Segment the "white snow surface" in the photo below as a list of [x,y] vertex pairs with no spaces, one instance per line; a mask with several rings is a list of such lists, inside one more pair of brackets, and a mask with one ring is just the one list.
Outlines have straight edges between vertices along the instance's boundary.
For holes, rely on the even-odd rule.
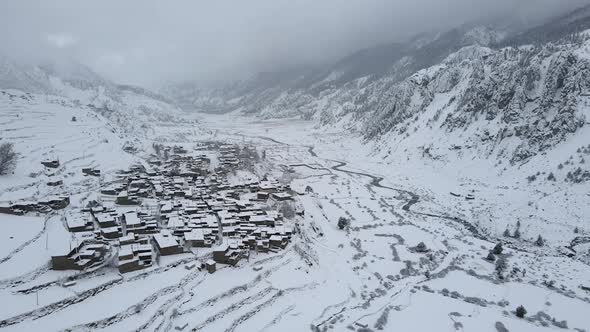
[[[16,171],[0,179],[0,201],[33,200],[69,192],[72,205],[46,220],[35,216],[16,217],[0,215],[0,225],[6,229],[2,236],[0,271],[0,330],[5,331],[145,331],[173,331],[186,325],[185,330],[214,331],[447,331],[501,331],[500,325],[511,331],[551,331],[563,327],[589,331],[590,293],[581,287],[590,287],[589,248],[582,243],[574,253],[565,248],[575,237],[588,236],[589,185],[558,182],[527,182],[525,177],[543,165],[556,164],[589,138],[585,128],[564,143],[524,165],[499,172],[493,162],[449,152],[444,162],[424,159],[417,148],[425,142],[366,143],[361,136],[337,125],[317,128],[316,122],[291,119],[259,121],[233,114],[215,115],[179,113],[161,101],[126,93],[117,101],[104,94],[105,103],[88,105],[100,95],[56,96],[5,90],[0,95],[0,129],[3,140],[13,141],[20,154]],[[118,169],[124,169],[134,163],[145,163],[154,141],[191,147],[203,140],[253,144],[267,155],[261,170],[278,179],[289,176],[295,192],[313,191],[295,198],[306,214],[296,219],[300,229],[285,250],[253,255],[234,267],[218,264],[216,273],[184,268],[186,264],[210,260],[210,249],[163,258],[150,269],[120,275],[114,266],[79,275],[75,285],[63,286],[67,278],[80,272],[49,270],[50,254],[66,251],[81,240],[67,231],[62,215],[85,205],[88,200],[95,199],[100,185],[110,181]],[[499,240],[504,243],[503,257],[507,265],[502,280],[496,275],[495,264],[484,259]],[[47,171],[39,162],[50,158],[60,160],[59,169]],[[80,171],[84,166],[101,169],[101,177],[86,177]],[[502,236],[507,226],[512,233],[520,220],[520,239]],[[56,176],[64,179],[64,186],[50,187],[45,183]],[[513,312],[522,304],[528,312],[525,319],[517,318]],[[341,231],[338,226],[340,216],[350,220],[350,227]],[[533,243],[539,234],[547,241],[542,248]],[[130,144],[138,148],[136,153],[125,152],[122,148]],[[415,247],[423,241],[428,252],[417,251]],[[448,96],[440,95],[434,98],[443,104]],[[247,178],[247,173],[236,173],[236,178]],[[286,176],[284,166],[295,170]],[[454,138],[439,136],[452,144]],[[469,193],[476,199],[464,200]],[[139,106],[149,104],[149,111]],[[433,140],[424,134],[423,141]]]

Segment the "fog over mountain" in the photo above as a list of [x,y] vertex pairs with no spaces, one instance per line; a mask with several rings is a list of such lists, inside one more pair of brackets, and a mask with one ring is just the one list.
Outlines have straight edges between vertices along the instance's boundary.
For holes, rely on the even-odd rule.
[[447,1],[431,0],[332,0],[322,1],[306,0],[198,1],[181,0],[173,2],[150,0],[117,1],[113,0],[88,2],[59,0],[55,1],[25,0],[21,1],[4,1],[0,5],[0,52],[22,60],[37,61],[50,57],[73,58],[109,78],[121,83],[157,86],[163,81],[193,80],[200,81],[235,79],[261,71],[271,71],[290,66],[316,64],[342,57],[359,49],[381,43],[403,40],[417,33],[442,30],[475,20],[502,20],[509,24],[531,24],[541,21],[548,16],[565,12],[586,2],[579,0],[451,0]]

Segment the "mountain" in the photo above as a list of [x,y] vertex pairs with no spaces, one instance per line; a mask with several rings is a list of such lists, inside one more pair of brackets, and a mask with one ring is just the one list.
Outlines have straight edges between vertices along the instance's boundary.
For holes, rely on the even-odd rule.
[[40,194],[31,189],[15,194],[18,188],[40,187],[55,193],[57,188],[45,188],[48,180],[40,161],[48,159],[58,159],[63,163],[57,175],[69,186],[88,186],[87,179],[80,177],[80,168],[95,167],[104,171],[125,168],[131,163],[143,161],[140,156],[151,153],[153,140],[164,140],[175,135],[175,130],[197,132],[199,128],[194,120],[186,118],[180,109],[160,95],[139,87],[116,84],[102,77],[87,67],[73,61],[49,62],[38,64],[23,63],[7,57],[0,57],[0,136],[0,143],[9,142],[14,144],[19,159],[14,173],[4,176],[0,190],[0,200],[23,198],[29,198]]
[[0,87],[7,89],[12,89],[30,92],[33,93],[43,93],[52,91],[51,84],[47,75],[41,68],[20,64],[7,57],[0,54]]
[[[191,82],[170,85],[162,89],[161,93],[176,102],[184,108],[207,112],[226,112],[238,110],[247,113],[259,113],[260,109],[277,102],[285,103],[284,98],[289,98],[289,94],[300,99],[315,98],[329,91],[345,87],[349,83],[362,79],[365,84],[386,77],[392,77],[399,81],[419,70],[434,65],[459,48],[476,43],[486,45],[499,42],[503,34],[490,28],[468,24],[444,33],[419,35],[405,42],[379,45],[356,52],[330,65],[287,68],[281,71],[260,73],[247,80],[231,83],[221,87],[207,88]],[[295,104],[301,104],[298,100]]]
[[590,29],[590,4],[564,15],[553,19],[545,23],[517,33],[498,44],[498,46],[510,46],[526,44],[541,44],[556,41],[569,35],[579,33],[584,31]]
[[[366,104],[352,102],[348,111],[363,119],[363,131],[365,139],[387,140],[390,145],[421,141],[430,153],[449,154],[448,150],[477,150],[476,157],[503,160],[513,165],[527,162],[531,157],[544,152],[567,140],[584,127],[590,114],[587,106],[590,74],[590,54],[586,50],[590,45],[588,38],[576,45],[568,44],[539,47],[510,48],[495,50],[479,46],[464,48],[450,56],[438,66],[420,71],[403,81],[386,88],[384,83],[365,88],[371,110],[366,112]],[[438,137],[426,143],[417,137]]]
[[[580,33],[590,21],[590,5],[539,26],[517,30],[506,28],[501,30],[488,26],[468,24],[437,35],[422,34],[402,43],[382,45],[360,51],[322,69],[307,68],[279,73],[261,74],[248,81],[235,83],[224,88],[192,90],[192,104],[196,109],[220,112],[234,111],[266,118],[297,117],[316,120],[319,125],[340,127],[357,132],[366,142],[378,142],[380,150],[387,146],[397,146],[405,142],[422,142],[419,148],[444,155],[449,150],[464,153],[472,147],[477,150],[470,157],[503,161],[511,165],[520,165],[566,141],[586,125],[588,117],[585,105],[589,88],[590,44],[588,32]],[[184,90],[168,89],[167,95],[175,100],[175,91],[189,91],[191,84],[184,84]],[[551,42],[536,38],[542,30]],[[431,138],[422,143],[424,137]]]
[[168,121],[176,116],[180,116],[180,109],[168,99],[158,94],[141,87],[126,85],[119,85],[104,78],[88,67],[71,59],[53,60],[38,64],[24,63],[0,54],[0,89],[36,95],[36,98],[57,97],[64,103],[69,103],[93,109],[110,119],[122,130],[142,135],[147,132],[141,128],[149,127],[157,120]]

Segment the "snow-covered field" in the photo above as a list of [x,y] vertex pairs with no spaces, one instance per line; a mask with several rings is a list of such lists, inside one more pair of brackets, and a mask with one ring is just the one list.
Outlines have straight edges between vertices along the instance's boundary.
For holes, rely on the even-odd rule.
[[[235,267],[223,266],[213,274],[185,269],[185,263],[203,259],[206,253],[173,256],[148,269],[121,275],[111,266],[89,273],[50,271],[49,258],[55,246],[69,246],[72,238],[64,228],[60,213],[49,218],[1,216],[0,222],[7,231],[2,234],[0,269],[0,331],[95,331],[172,331],[176,330],[225,331],[533,331],[562,329],[590,331],[590,322],[584,313],[590,312],[590,288],[590,269],[586,246],[576,247],[576,255],[564,248],[574,237],[588,235],[588,185],[529,185],[515,175],[490,175],[484,165],[466,162],[445,167],[419,163],[400,152],[385,159],[372,153],[375,148],[342,131],[314,128],[312,123],[299,120],[257,121],[230,114],[221,116],[185,114],[186,122],[152,122],[149,137],[121,131],[95,110],[64,104],[3,95],[0,113],[1,136],[12,140],[21,154],[16,172],[0,181],[0,200],[32,199],[63,192],[73,193],[72,207],[82,206],[114,170],[142,160],[154,140],[191,145],[199,141],[251,142],[266,155],[264,168],[277,178],[291,177],[293,190],[306,194],[297,198],[306,211],[299,232],[285,250],[275,253],[255,254]],[[55,172],[64,179],[63,187],[46,187],[48,176],[39,162],[47,158],[59,158],[62,165]],[[507,263],[499,280],[495,263],[484,259],[499,240],[504,242],[504,251],[495,257]],[[505,226],[514,227],[518,219],[521,224],[521,239],[503,237]],[[97,167],[103,171],[101,178],[86,178],[80,172],[81,167]],[[137,154],[124,153],[122,146],[130,140],[141,148]],[[522,304],[528,312],[525,319],[516,318],[514,312]],[[78,282],[69,288],[62,285],[68,276],[75,276]],[[548,241],[542,248],[533,243],[539,233]],[[338,218],[350,219],[350,227],[340,230]],[[464,200],[467,193],[474,193],[475,200]],[[450,190],[463,196],[450,196]]]
[[[15,149],[20,155],[14,174],[3,176],[0,185],[0,201],[41,198],[45,195],[57,194],[67,191],[84,190],[89,191],[89,187],[97,184],[97,179],[84,177],[81,172],[82,167],[95,167],[108,170],[118,169],[131,162],[134,158],[122,151],[122,146],[125,141],[123,134],[118,134],[116,129],[108,120],[84,107],[74,104],[67,98],[25,94],[17,91],[3,91],[0,95],[0,129],[3,141],[15,143]],[[59,160],[61,166],[55,170],[47,169],[40,163],[46,160]],[[56,187],[47,186],[46,182],[62,180],[65,185]]]

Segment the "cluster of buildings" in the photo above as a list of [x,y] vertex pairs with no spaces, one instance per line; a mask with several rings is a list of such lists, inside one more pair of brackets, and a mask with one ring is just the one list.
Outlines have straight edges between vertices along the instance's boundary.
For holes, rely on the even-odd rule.
[[[44,198],[35,201],[27,200],[4,202],[0,202],[0,213],[6,214],[21,215],[28,213],[41,213],[45,214],[57,210],[65,209],[70,203],[70,197],[67,195],[58,195]],[[49,173],[47,174],[50,178],[46,183],[47,186],[52,187],[63,186],[63,180],[59,177],[55,177],[55,169],[59,168],[60,164],[59,160],[55,159],[49,159],[41,162],[41,163]],[[100,176],[100,171],[90,168],[83,168],[82,173],[86,175],[96,176]]]
[[86,240],[77,244],[66,253],[59,255],[52,256],[52,268],[55,270],[83,270],[95,267],[101,266],[105,259],[105,257],[110,250],[110,246],[107,242],[91,240]]
[[[216,143],[209,143],[198,146],[194,155],[182,147],[163,147],[164,157],[153,156],[145,166],[138,165],[117,174],[118,179],[100,190],[100,202],[94,202],[82,210],[68,211],[66,219],[69,230],[89,240],[82,244],[93,247],[97,243],[105,244],[105,249],[97,250],[95,263],[114,251],[120,273],[139,270],[150,266],[161,257],[203,250],[211,251],[211,258],[202,266],[211,272],[216,271],[215,263],[235,265],[242,259],[249,257],[251,251],[264,252],[279,250],[287,246],[294,231],[294,224],[284,216],[284,209],[294,209],[293,194],[290,187],[270,178],[255,180],[229,182],[228,175],[245,163],[255,160],[255,149]],[[88,266],[84,259],[88,259],[89,251],[84,246],[53,260],[55,266],[61,267]],[[213,151],[213,154],[198,154]],[[63,263],[73,259],[73,263]],[[296,213],[303,214],[299,208]],[[82,257],[79,252],[87,253]]]
[[0,213],[8,214],[21,215],[32,212],[48,213],[54,210],[60,210],[66,208],[70,204],[70,200],[69,196],[62,195],[60,196],[52,196],[44,198],[39,200],[33,201],[0,202]]

